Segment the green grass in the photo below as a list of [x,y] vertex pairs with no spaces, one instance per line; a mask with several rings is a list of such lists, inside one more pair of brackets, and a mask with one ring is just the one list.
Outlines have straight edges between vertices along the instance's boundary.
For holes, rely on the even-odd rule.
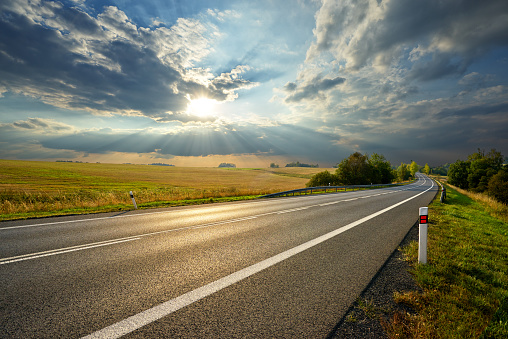
[[58,215],[116,211],[132,209],[132,203],[128,192],[133,191],[139,208],[148,208],[250,199],[260,195],[304,187],[312,175],[322,170],[318,168],[239,169],[152,166],[140,165],[99,164],[21,161],[0,160],[0,220],[7,220]]
[[508,338],[507,300],[508,296],[508,224],[492,215],[490,207],[448,187],[447,192],[448,199],[442,204],[437,198],[429,207],[428,252],[428,263],[424,265],[418,263],[418,243],[414,242],[404,249],[407,260],[411,263],[416,281],[423,288],[423,293],[416,292],[398,293],[395,297],[396,302],[408,304],[417,314],[397,313],[386,329],[392,338]]

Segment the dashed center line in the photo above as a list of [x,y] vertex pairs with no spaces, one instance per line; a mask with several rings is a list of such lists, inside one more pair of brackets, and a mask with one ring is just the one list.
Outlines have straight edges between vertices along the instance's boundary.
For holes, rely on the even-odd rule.
[[2,265],[16,262],[34,259],[50,256],[62,254],[76,251],[88,249],[105,246],[117,244],[140,239],[139,237],[131,237],[127,238],[118,240],[108,241],[101,242],[75,246],[53,250],[46,251],[29,254],[0,259],[0,265]]

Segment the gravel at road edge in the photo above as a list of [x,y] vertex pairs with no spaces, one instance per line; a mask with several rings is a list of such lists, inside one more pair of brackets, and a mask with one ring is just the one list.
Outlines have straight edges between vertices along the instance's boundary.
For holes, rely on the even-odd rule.
[[329,334],[327,338],[388,338],[381,324],[381,320],[389,321],[393,318],[393,314],[398,311],[413,313],[414,311],[403,305],[395,303],[393,299],[394,292],[417,291],[421,290],[410,273],[409,274],[410,266],[403,258],[400,248],[407,246],[412,241],[418,241],[418,223],[415,223],[399,246],[392,254],[354,304],[349,309],[345,316],[339,321],[333,331]]

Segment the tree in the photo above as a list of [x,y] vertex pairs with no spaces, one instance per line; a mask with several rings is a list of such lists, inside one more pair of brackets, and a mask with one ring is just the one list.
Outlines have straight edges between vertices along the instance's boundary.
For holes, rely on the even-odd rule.
[[217,167],[222,168],[236,168],[236,165],[231,163],[222,163]]
[[306,185],[306,187],[328,186],[329,185],[335,186],[338,185],[338,180],[337,176],[327,171],[323,171],[316,174],[312,176],[310,180]]
[[409,165],[402,163],[401,164],[397,169],[397,176],[399,180],[400,181],[404,181],[409,179],[410,177]]
[[493,149],[487,154],[479,148],[477,152],[468,156],[468,161],[470,162],[469,171],[467,179],[468,183],[468,188],[473,191],[479,192],[483,192],[487,190],[490,178],[497,174],[502,167],[504,159],[500,152]]
[[372,173],[372,169],[368,162],[368,157],[358,152],[355,152],[345,159],[340,162],[336,171],[336,174],[340,183],[346,185],[363,185],[371,183]]
[[428,175],[430,174],[430,168],[427,162],[424,167],[423,172]]
[[383,184],[392,182],[395,177],[391,168],[391,165],[384,156],[374,153],[371,157],[364,155],[356,151],[347,158],[342,160],[337,166],[336,174],[332,174],[326,171],[315,174],[306,185],[309,187],[333,185],[340,185]]
[[418,164],[414,161],[413,160],[409,166],[409,170],[411,174],[412,177],[415,177],[415,173],[419,171],[420,168]]
[[466,161],[457,160],[456,162],[450,165],[448,172],[448,182],[452,185],[456,186],[463,189],[467,189],[469,186],[468,182],[468,178],[470,163]]
[[274,163],[271,163],[270,166],[270,168],[279,168],[279,165]]
[[371,183],[378,184],[385,184],[393,182],[394,177],[389,160],[388,162],[385,157],[376,153],[374,153],[369,157],[368,161],[371,167],[372,174],[371,177]]

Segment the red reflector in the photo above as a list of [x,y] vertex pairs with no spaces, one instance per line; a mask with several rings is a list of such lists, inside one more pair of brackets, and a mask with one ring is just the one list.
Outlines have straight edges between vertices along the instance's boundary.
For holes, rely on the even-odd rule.
[[420,224],[426,224],[428,221],[428,216],[426,215],[421,215],[420,218]]

